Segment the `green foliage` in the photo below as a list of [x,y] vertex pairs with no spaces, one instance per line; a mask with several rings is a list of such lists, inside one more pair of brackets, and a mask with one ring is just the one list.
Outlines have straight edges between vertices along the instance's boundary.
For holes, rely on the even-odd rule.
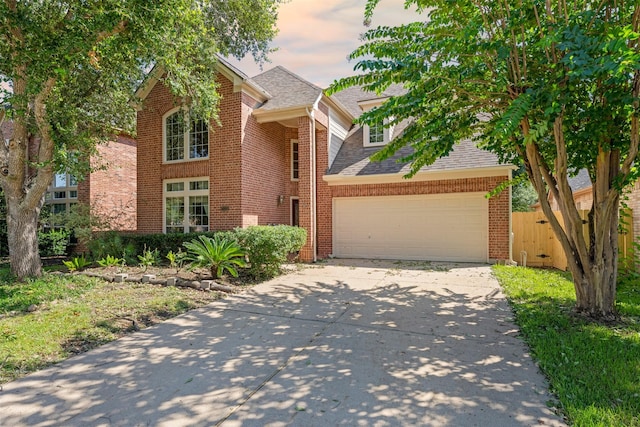
[[71,272],[78,271],[82,270],[91,264],[91,261],[87,260],[84,255],[78,257],[74,257],[70,260],[62,261],[66,268]]
[[183,259],[191,262],[191,268],[208,268],[213,278],[217,280],[226,270],[234,277],[238,277],[237,267],[243,267],[246,265],[245,258],[245,253],[241,248],[236,241],[227,238],[220,234],[212,238],[202,235],[192,241],[183,243],[188,252]]
[[77,238],[80,243],[87,244],[93,237],[94,230],[109,230],[110,226],[108,222],[102,217],[95,214],[90,205],[83,203],[76,203],[71,206],[69,210],[62,213],[53,214],[51,213],[41,213],[41,222],[55,225],[57,227],[61,227],[70,231]]
[[123,258],[118,258],[110,255],[106,255],[106,257],[99,260],[96,262],[102,267],[108,267],[121,266],[125,264],[125,259]]
[[166,256],[166,258],[169,262],[171,268],[175,268],[177,272],[181,268],[184,261],[184,258],[185,254],[179,249],[177,252],[169,251]]
[[48,231],[42,231],[38,232],[38,237],[39,249],[41,256],[60,256],[65,255],[70,241],[70,231],[63,229],[53,229]]
[[88,243],[88,247],[94,259],[106,258],[107,256],[116,257],[121,257],[129,264],[135,264],[137,261],[136,256],[144,252],[144,248],[137,252],[135,245],[128,241],[127,236],[114,231],[110,231],[97,235]]
[[235,237],[240,245],[246,249],[249,261],[249,272],[255,279],[263,279],[273,277],[279,274],[282,264],[286,263],[290,254],[295,254],[300,250],[306,241],[306,230],[302,228],[283,225],[276,226],[255,226],[244,229],[235,229]]
[[[123,130],[132,132],[135,127],[135,110],[131,108],[132,96],[145,81],[149,69],[153,68],[153,77],[161,78],[177,100],[181,100],[195,116],[206,119],[216,118],[218,102],[216,62],[220,56],[241,58],[250,52],[258,62],[263,62],[270,49],[269,44],[276,33],[277,9],[282,0],[236,0],[222,1],[170,0],[148,1],[129,0],[89,1],[65,1],[44,0],[36,2],[3,2],[0,6],[0,116],[14,121],[14,135],[2,135],[17,140],[16,148],[0,152],[0,166],[12,165],[8,177],[0,173],[0,186],[7,196],[7,205],[34,215],[55,172],[66,171],[78,177],[86,176],[91,170],[97,144],[105,142]],[[39,274],[39,258],[31,257],[28,265],[20,266],[22,275]],[[40,142],[36,158],[25,158],[23,148],[34,139]]]
[[138,255],[137,257],[139,261],[139,265],[144,267],[145,272],[148,267],[153,266],[159,264],[160,258],[158,249],[153,249],[153,250],[145,248],[142,255]]
[[636,282],[619,282],[617,307],[622,321],[609,324],[600,324],[573,314],[572,309],[575,305],[575,296],[570,275],[557,271],[516,267],[494,266],[493,270],[508,297],[523,335],[539,365],[549,380],[551,388],[560,400],[559,409],[568,417],[570,425],[583,426],[640,426],[638,416],[640,409],[640,381],[640,292]]
[[[356,61],[357,75],[335,82],[328,92],[332,93],[355,85],[379,94],[395,83],[405,88],[404,94],[391,97],[380,106],[364,112],[357,121],[369,125],[385,122],[388,127],[408,120],[405,131],[371,157],[375,160],[387,159],[406,145],[413,149],[400,160],[410,163],[409,176],[451,152],[459,141],[469,140],[496,154],[501,161],[523,166],[554,231],[558,235],[575,281],[594,291],[580,293],[579,308],[596,316],[613,317],[612,291],[616,274],[617,239],[612,239],[622,189],[636,180],[640,171],[635,165],[639,148],[640,50],[640,2],[574,1],[564,1],[557,7],[548,7],[542,1],[499,2],[484,0],[407,0],[404,7],[414,7],[425,14],[423,20],[402,26],[373,28],[362,36],[363,44],[349,56]],[[568,184],[568,177],[585,168],[594,183],[594,210],[589,227],[583,227]],[[564,228],[551,213],[549,194],[556,198],[568,227]],[[379,0],[368,0],[365,15],[370,18]],[[604,295],[600,300],[585,298],[590,293]],[[594,273],[604,267],[604,274]]]
[[7,274],[0,274],[0,313],[4,314],[13,311],[27,311],[31,305],[38,305],[61,298],[78,295],[95,286],[96,281],[83,277],[74,277],[72,282],[67,279],[63,276],[46,274],[41,278],[37,280],[28,280],[25,282],[19,282]]

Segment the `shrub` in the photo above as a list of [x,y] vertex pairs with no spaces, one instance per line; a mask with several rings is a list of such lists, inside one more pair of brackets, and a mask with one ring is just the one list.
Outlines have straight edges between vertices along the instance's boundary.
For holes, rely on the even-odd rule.
[[125,260],[121,258],[114,257],[110,255],[107,255],[106,257],[97,261],[98,265],[102,266],[100,267],[105,267],[120,266],[125,264]]
[[224,237],[223,235],[217,235],[212,238],[202,235],[198,238],[184,244],[188,251],[184,258],[187,261],[191,261],[191,268],[208,268],[215,280],[223,274],[226,269],[232,276],[237,277],[238,273],[235,267],[244,267],[246,263],[244,259],[245,254],[236,241]]
[[70,272],[79,271],[91,264],[91,262],[87,260],[84,256],[84,255],[79,256],[81,257],[75,257],[68,261],[63,261],[63,263],[67,268]]
[[41,256],[58,256],[65,255],[70,241],[70,232],[61,228],[60,230],[56,230],[42,231],[38,232],[38,243]]
[[115,258],[122,257],[127,263],[132,265],[137,262],[136,256],[143,253],[143,250],[137,251],[134,245],[127,241],[126,237],[114,231],[109,231],[98,235],[88,243],[88,248],[93,256],[93,259],[103,259],[109,256]]
[[300,250],[306,241],[306,230],[302,228],[283,225],[276,226],[255,226],[244,229],[237,229],[234,231],[235,237],[240,245],[246,249],[249,261],[249,272],[255,279],[264,279],[274,277],[280,273],[281,266],[287,262],[289,254],[296,253]]
[[159,262],[159,253],[158,249],[152,250],[145,248],[142,255],[138,255],[137,257],[139,261],[139,265],[143,267],[146,273],[147,268],[151,266],[157,265]]

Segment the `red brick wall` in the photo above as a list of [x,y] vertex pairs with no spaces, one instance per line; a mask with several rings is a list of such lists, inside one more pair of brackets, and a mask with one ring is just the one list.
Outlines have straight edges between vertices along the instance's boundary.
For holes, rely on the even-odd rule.
[[[219,75],[219,93],[221,97],[219,112],[220,125],[213,119],[210,124],[209,160],[189,161],[162,165],[163,133],[163,115],[175,107],[172,96],[163,85],[157,84],[146,98],[143,110],[138,113],[138,178],[138,231],[143,232],[161,232],[163,228],[162,220],[163,192],[162,182],[166,179],[210,176],[210,230],[221,230],[254,224],[289,223],[289,197],[291,193],[289,149],[291,135],[298,135],[278,123],[258,124],[251,113],[256,101],[241,92],[234,92],[232,82]],[[279,196],[284,196],[283,203],[278,204]]]
[[[258,124],[251,113],[255,101],[247,95],[243,95],[242,115],[242,128],[244,135],[242,149],[242,212],[245,226],[254,223],[262,225],[273,223],[289,223],[290,157],[290,140],[285,139],[286,128],[277,123]],[[278,199],[282,196],[282,204]]]
[[[403,183],[353,185],[329,186],[331,197],[348,197],[371,196],[431,194],[470,192],[487,192],[493,189],[500,183],[508,179],[507,176],[497,177],[471,178],[435,181],[418,181]],[[490,198],[488,204],[489,234],[489,258],[495,260],[510,259],[509,252],[509,194],[503,190],[498,196]],[[324,249],[328,246],[325,241],[318,245]]]
[[92,167],[103,166],[107,169],[93,171],[88,178],[78,184],[78,198],[79,202],[89,203],[97,215],[108,220],[112,229],[132,231],[136,229],[136,194],[137,190],[136,179],[136,141],[132,138],[121,134],[116,141],[112,141],[105,145],[99,145],[97,149],[99,154],[97,158],[92,159]]
[[138,232],[157,233],[163,231],[163,179],[210,176],[210,230],[228,229],[242,225],[241,180],[241,92],[233,93],[233,84],[225,78],[219,76],[219,90],[221,97],[219,115],[221,127],[212,119],[209,128],[209,159],[163,164],[163,115],[176,106],[173,97],[166,87],[159,83],[154,87],[145,100],[143,109],[138,112],[138,163],[137,167],[138,179]]
[[311,132],[312,121],[307,116],[299,118],[298,123],[299,159],[299,178],[298,187],[300,226],[307,230],[307,241],[301,250],[299,256],[302,261],[310,261],[314,259],[314,241],[315,231],[313,226],[312,195],[312,177],[310,168],[312,155]]

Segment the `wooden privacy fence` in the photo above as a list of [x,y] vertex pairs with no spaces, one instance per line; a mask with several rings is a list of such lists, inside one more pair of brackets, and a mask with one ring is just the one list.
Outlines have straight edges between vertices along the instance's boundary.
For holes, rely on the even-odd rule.
[[[512,257],[520,265],[525,265],[535,267],[552,267],[563,270],[567,270],[567,260],[560,244],[543,212],[513,212],[512,217],[512,230],[513,234]],[[625,217],[629,219],[621,224],[621,231],[619,235],[619,258],[622,263],[633,259],[633,227],[630,210],[625,210]],[[584,235],[588,237],[588,226],[586,222],[589,210],[580,210],[580,215],[584,223]],[[563,223],[561,212],[555,212],[556,217]]]

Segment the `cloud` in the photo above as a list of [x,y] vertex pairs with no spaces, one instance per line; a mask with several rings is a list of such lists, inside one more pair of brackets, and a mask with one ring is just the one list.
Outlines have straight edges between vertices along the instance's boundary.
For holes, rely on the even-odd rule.
[[[271,64],[265,64],[264,69],[279,65],[322,87],[327,87],[333,80],[353,74],[354,63],[347,60],[348,55],[360,45],[359,36],[368,29],[363,24],[366,0],[293,0],[280,6],[278,23],[279,33],[272,45],[279,50],[270,55]],[[398,25],[425,18],[412,11],[404,9],[404,0],[381,0],[373,16],[372,26],[385,25]],[[231,61],[251,77],[261,72],[259,68],[250,57],[240,61]]]

